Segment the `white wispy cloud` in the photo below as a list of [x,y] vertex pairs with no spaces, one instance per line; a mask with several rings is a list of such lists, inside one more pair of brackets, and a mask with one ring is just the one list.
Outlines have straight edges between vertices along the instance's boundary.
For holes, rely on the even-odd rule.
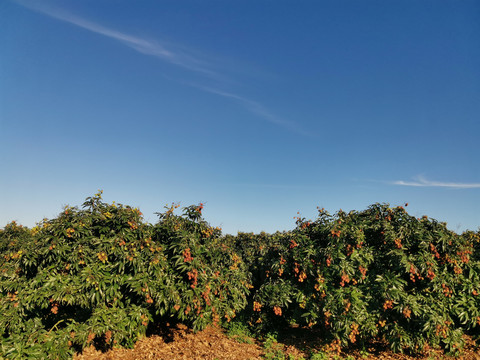
[[201,85],[193,83],[188,83],[188,85],[198,88],[204,91],[208,92],[224,97],[233,99],[241,104],[251,112],[273,124],[283,127],[304,136],[311,137],[316,137],[316,135],[301,128],[298,124],[284,119],[274,114],[260,103],[239,95],[216,88]]
[[26,0],[15,0],[16,3],[24,7],[71,24],[100,35],[116,40],[129,47],[143,54],[153,56],[172,64],[183,67],[189,70],[212,76],[216,76],[215,72],[207,67],[205,63],[196,57],[178,49],[170,49],[165,45],[157,41],[149,40],[105,27],[99,24],[77,16],[64,10],[47,6],[45,2],[34,2]]
[[[142,54],[153,56],[165,62],[182,67],[191,71],[208,77],[215,80],[226,80],[225,76],[214,70],[214,66],[201,58],[198,54],[183,47],[176,45],[163,43],[135,36],[127,33],[112,29],[70,13],[64,10],[48,6],[45,2],[26,0],[13,0],[18,4],[26,8],[79,27],[92,32],[112,39],[118,41]],[[274,114],[268,109],[260,103],[234,93],[222,90],[220,87],[212,87],[185,82],[185,84],[216,95],[235,100],[252,113],[277,126],[279,126],[303,136],[316,137],[312,133],[300,128],[298,124],[284,119]]]
[[391,184],[396,185],[404,186],[423,187],[439,187],[452,188],[463,189],[480,188],[480,183],[468,183],[448,182],[444,182],[428,180],[422,176],[418,176],[414,178],[414,181],[407,181],[399,180],[391,182]]

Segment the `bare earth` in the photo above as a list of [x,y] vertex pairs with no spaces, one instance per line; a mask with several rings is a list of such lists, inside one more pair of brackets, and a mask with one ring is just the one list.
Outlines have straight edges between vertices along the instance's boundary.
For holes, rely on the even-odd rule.
[[[264,359],[267,352],[260,344],[254,342],[250,344],[237,341],[233,338],[228,337],[220,328],[208,327],[203,331],[195,333],[182,325],[178,325],[169,329],[161,335],[153,335],[137,342],[134,349],[113,349],[103,353],[92,348],[85,349],[83,353],[75,355],[74,360],[91,360],[95,359],[102,360],[145,360],[149,359],[182,360],[202,359],[213,360],[248,360]],[[307,360],[312,350],[319,349],[318,344],[313,335],[300,331],[294,331],[277,344],[277,349],[281,349],[285,354],[285,359],[294,359],[299,360],[302,356]],[[448,358],[439,352],[434,352],[421,357],[413,357],[401,354],[395,354],[387,350],[382,350],[377,348],[368,349],[369,355],[362,354],[357,349],[341,355],[341,359],[348,358],[371,360],[390,360],[394,359],[403,360],[424,360],[443,359]],[[462,356],[454,359],[475,360],[480,360],[480,349],[470,342]]]

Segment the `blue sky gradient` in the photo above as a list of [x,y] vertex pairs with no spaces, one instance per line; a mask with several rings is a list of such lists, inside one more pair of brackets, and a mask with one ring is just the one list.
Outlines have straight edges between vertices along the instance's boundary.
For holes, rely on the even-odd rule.
[[264,0],[208,1],[44,0],[11,0],[0,3],[0,45],[0,162],[0,227],[13,219],[30,227],[45,217],[55,217],[65,205],[79,205],[99,189],[104,189],[104,199],[140,207],[147,221],[156,222],[155,213],[174,201],[184,206],[205,201],[205,219],[215,226],[221,226],[226,233],[286,230],[293,228],[297,211],[307,218],[315,218],[317,205],[330,211],[362,209],[376,202],[400,205],[409,202],[408,212],[415,216],[425,215],[447,223],[452,231],[477,230],[480,225],[480,41],[480,1],[389,0],[273,1]]

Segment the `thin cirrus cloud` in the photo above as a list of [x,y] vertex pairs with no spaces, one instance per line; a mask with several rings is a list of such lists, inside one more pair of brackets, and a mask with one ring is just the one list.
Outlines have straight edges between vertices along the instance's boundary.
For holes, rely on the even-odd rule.
[[163,45],[158,42],[145,39],[114,30],[77,16],[57,8],[48,7],[43,3],[24,0],[15,0],[16,3],[24,7],[38,12],[59,20],[66,22],[97,34],[99,34],[118,41],[127,46],[143,54],[153,56],[167,62],[187,69],[196,72],[213,77],[217,75],[213,70],[208,69],[207,65],[196,57],[180,50],[168,49],[166,45]]
[[[212,79],[219,80],[226,77],[216,71],[212,70],[208,63],[200,59],[199,55],[194,55],[186,51],[172,45],[167,46],[160,43],[108,28],[59,9],[48,7],[43,3],[26,0],[13,0],[18,4],[24,7],[51,17],[71,24],[92,32],[118,41],[142,54],[153,56],[163,61],[186,69],[201,75],[207,76]],[[222,97],[232,99],[236,101],[253,114],[273,124],[304,136],[313,137],[312,133],[301,129],[296,123],[283,119],[277,116],[260,103],[242,96],[217,88],[186,82],[182,82],[185,84],[203,91],[215,94]]]
[[206,92],[212,93],[223,97],[230,98],[235,100],[251,112],[263,118],[269,122],[274,124],[285,128],[304,136],[311,137],[317,137],[312,133],[304,130],[297,124],[293,122],[283,119],[272,113],[260,103],[233,93],[214,88],[193,83],[188,83],[189,86],[195,87],[200,89]]
[[402,181],[404,180],[393,181],[392,184],[397,185],[403,186],[422,187],[435,187],[452,188],[463,189],[480,188],[480,183],[464,183],[448,182],[444,182],[434,181],[428,180],[421,176],[417,176],[415,181]]

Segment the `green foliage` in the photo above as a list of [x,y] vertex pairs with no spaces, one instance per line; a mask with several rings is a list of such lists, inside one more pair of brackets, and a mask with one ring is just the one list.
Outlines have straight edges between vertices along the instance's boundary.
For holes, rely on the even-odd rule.
[[161,215],[157,225],[144,224],[140,210],[127,206],[103,203],[100,193],[86,199],[82,209],[68,207],[55,219],[43,221],[31,230],[19,227],[14,223],[8,224],[0,234],[1,257],[0,264],[0,328],[2,355],[7,358],[68,358],[89,344],[94,343],[104,348],[115,346],[132,347],[136,340],[145,335],[147,328],[152,322],[167,318],[186,323],[196,329],[201,329],[209,323],[231,318],[245,306],[249,284],[246,269],[240,257],[221,241],[219,229],[211,228],[201,217],[202,205],[185,208],[182,216],[173,214],[174,206]]
[[277,342],[277,335],[274,333],[268,333],[265,337],[263,344],[263,346],[265,350],[264,358],[268,360],[285,360],[285,355],[283,351],[283,346]]
[[297,217],[297,228],[291,232],[229,235],[222,236],[220,228],[211,227],[202,217],[203,204],[185,207],[180,215],[176,213],[177,205],[167,206],[155,225],[145,223],[139,210],[129,206],[103,203],[100,193],[86,199],[82,208],[67,207],[54,219],[45,219],[32,229],[10,222],[0,232],[0,336],[1,356],[8,359],[67,358],[91,344],[106,349],[115,346],[132,347],[137,339],[145,335],[148,327],[160,322],[182,322],[198,331],[209,324],[222,323],[232,336],[247,340],[251,330],[269,333],[264,342],[267,358],[278,359],[285,357],[271,330],[294,324],[319,329],[328,343],[318,357],[340,353],[342,348],[374,339],[386,340],[394,351],[419,353],[430,348],[440,347],[453,354],[461,352],[464,333],[478,338],[480,334],[480,233],[470,231],[460,235],[448,230],[444,224],[425,217],[418,219],[409,215],[402,207],[391,208],[384,204],[376,204],[361,212],[338,212],[332,215],[322,209],[314,222]]
[[270,237],[239,234],[238,241],[247,243],[237,245],[256,275],[253,279],[254,289],[249,299],[250,323],[258,328],[267,329],[284,324],[297,324],[321,329],[330,339],[329,351],[339,352],[342,347],[376,338],[385,339],[394,351],[418,353],[430,347],[441,347],[451,353],[457,353],[463,346],[462,335],[466,333],[477,336],[480,323],[480,262],[478,257],[479,235],[471,232],[459,235],[447,230],[445,225],[425,217],[418,219],[407,214],[403,207],[391,208],[387,205],[376,204],[362,212],[338,212],[333,216],[321,209],[315,222],[297,218],[297,229],[289,233],[275,234]]
[[210,323],[218,323],[222,320],[229,321],[235,317],[238,312],[246,306],[246,297],[251,286],[246,266],[234,249],[223,241],[220,228],[211,228],[201,217],[202,203],[198,206],[185,207],[184,216],[177,216],[173,212],[175,206],[170,207],[165,213],[160,215],[160,221],[155,227],[155,240],[164,245],[166,254],[175,279],[175,289],[172,297],[177,318],[181,321],[192,325],[194,329],[201,329]]
[[310,358],[310,360],[327,360],[329,359],[329,355],[324,352],[317,352],[313,354],[312,354]]
[[252,339],[253,335],[250,330],[247,324],[244,321],[234,320],[223,324],[224,329],[225,329],[228,336],[235,339],[237,341],[243,343],[253,344],[254,342]]

